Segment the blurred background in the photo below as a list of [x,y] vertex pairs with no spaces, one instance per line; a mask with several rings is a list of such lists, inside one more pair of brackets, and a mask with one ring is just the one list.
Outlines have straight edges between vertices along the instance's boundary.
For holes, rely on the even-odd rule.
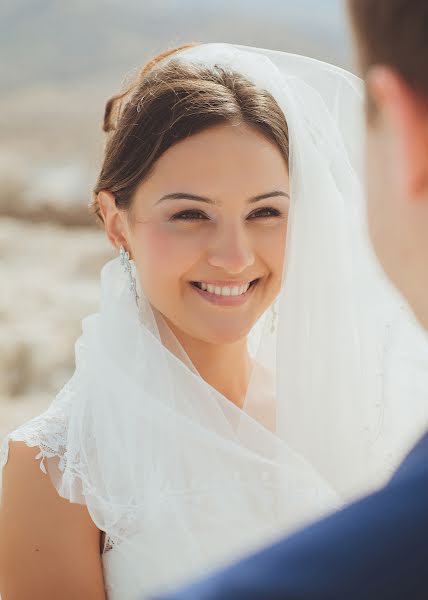
[[223,41],[287,51],[311,56],[351,69],[349,38],[342,0],[104,0],[15,0],[0,4],[0,250],[0,439],[10,430],[43,410],[72,373],[74,362],[74,343],[80,334],[82,317],[97,309],[99,270],[113,254],[103,232],[87,209],[103,151],[102,118],[106,99],[118,90],[125,76],[158,52],[185,42]]

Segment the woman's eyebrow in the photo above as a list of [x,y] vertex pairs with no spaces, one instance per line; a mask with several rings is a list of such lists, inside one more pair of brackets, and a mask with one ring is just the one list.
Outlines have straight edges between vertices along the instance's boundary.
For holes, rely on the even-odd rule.
[[[163,201],[168,200],[176,200],[187,199],[191,200],[198,201],[210,204],[219,204],[219,203],[210,198],[189,193],[183,192],[177,192],[175,193],[171,193],[163,196],[155,203],[158,204]],[[288,193],[280,190],[274,190],[274,191],[258,195],[249,199],[249,203],[254,203],[265,199],[282,196],[283,197],[290,198]]]
[[283,191],[279,190],[274,190],[276,191],[269,192],[264,194],[258,195],[252,198],[250,198],[249,203],[257,202],[266,199],[276,197],[285,197],[289,199],[291,199],[290,198],[289,194]]
[[191,194],[192,193],[176,192],[178,193],[173,193],[165,195],[159,199],[156,203],[157,204],[165,200],[175,200],[188,199],[202,202],[210,204],[216,204],[218,203],[209,198],[197,195]]

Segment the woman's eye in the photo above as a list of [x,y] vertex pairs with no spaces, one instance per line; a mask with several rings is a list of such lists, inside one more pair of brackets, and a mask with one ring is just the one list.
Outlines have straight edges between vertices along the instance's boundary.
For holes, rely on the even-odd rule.
[[172,216],[170,220],[174,221],[178,220],[183,221],[190,221],[205,220],[208,218],[206,214],[200,211],[196,210],[185,210],[177,213]]
[[248,216],[249,219],[260,218],[279,217],[283,214],[277,209],[270,207],[266,207],[257,210],[251,213]]

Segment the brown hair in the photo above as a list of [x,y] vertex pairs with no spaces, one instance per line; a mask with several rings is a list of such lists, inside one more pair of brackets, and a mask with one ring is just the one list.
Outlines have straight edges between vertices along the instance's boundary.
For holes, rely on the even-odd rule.
[[172,56],[189,44],[163,53],[147,63],[127,89],[111,98],[106,105],[103,129],[108,135],[102,168],[94,190],[94,198],[91,206],[96,215],[102,220],[96,195],[102,190],[108,190],[114,194],[117,208],[130,209],[134,190],[150,173],[156,162],[169,147],[190,136],[215,125],[224,123],[252,125],[278,146],[287,162],[289,153],[288,129],[285,116],[271,94],[256,86],[241,75],[221,66],[210,67],[182,62]]
[[347,0],[359,47],[361,63],[364,75],[373,64],[383,64],[388,65],[398,72],[410,85],[428,97],[428,0],[360,0]]

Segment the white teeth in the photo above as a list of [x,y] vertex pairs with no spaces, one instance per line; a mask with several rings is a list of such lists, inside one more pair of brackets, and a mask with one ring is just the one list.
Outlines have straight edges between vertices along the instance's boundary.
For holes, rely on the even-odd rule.
[[217,286],[200,282],[199,285],[202,290],[206,291],[211,294],[222,296],[237,296],[245,294],[248,290],[250,286],[250,282],[241,286],[224,286],[226,287]]

